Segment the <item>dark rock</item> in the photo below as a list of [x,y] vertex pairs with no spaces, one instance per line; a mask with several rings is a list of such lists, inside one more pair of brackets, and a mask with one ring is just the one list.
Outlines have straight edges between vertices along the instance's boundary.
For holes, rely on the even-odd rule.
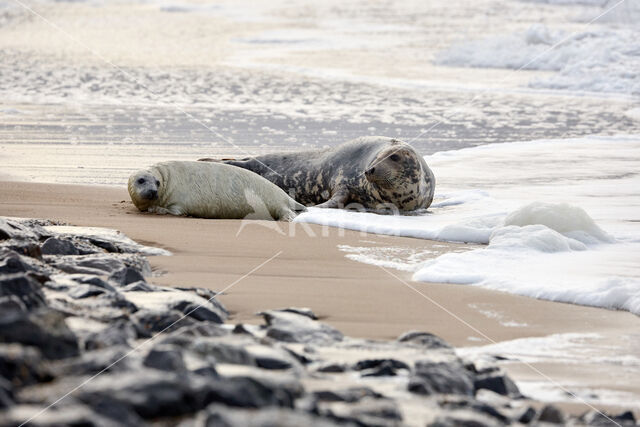
[[0,244],[0,248],[13,251],[19,254],[19,255],[34,258],[38,260],[42,260],[42,254],[40,246],[36,241],[7,240],[9,241],[2,241]]
[[627,411],[621,413],[613,417],[616,421],[623,423],[630,424],[636,424],[636,419],[633,413],[633,412],[627,410]]
[[361,377],[371,377],[392,376],[397,376],[397,370],[394,366],[391,361],[385,361],[379,365],[374,368],[363,370],[361,372]]
[[439,362],[424,361],[420,362],[416,362],[415,369],[410,379],[408,388],[411,392],[419,394],[426,394],[441,393],[454,394],[473,395],[474,391],[473,381],[470,373],[466,371],[461,363],[449,363]]
[[194,321],[175,310],[165,311],[140,310],[131,316],[131,320],[135,327],[139,338],[149,338],[153,333],[174,331],[181,327],[184,327],[193,324]]
[[155,346],[145,357],[143,363],[145,366],[163,371],[178,372],[186,371],[186,367],[180,350],[167,346]]
[[505,374],[497,372],[499,373],[492,373],[476,376],[474,383],[474,387],[476,391],[482,389],[487,389],[499,394],[512,397],[520,397],[522,396],[516,384]]
[[93,411],[87,406],[77,402],[53,406],[45,410],[46,406],[27,404],[22,404],[13,406],[3,413],[0,419],[0,427],[21,425],[31,418],[27,425],[33,427],[81,426],[86,427],[100,426],[109,427],[142,425],[144,424],[131,424],[124,422],[128,419],[121,412],[120,419],[111,419],[103,416],[98,413]]
[[0,296],[0,312],[15,311],[27,311],[27,308],[20,298],[14,295],[7,296]]
[[30,275],[22,273],[4,275],[0,276],[0,296],[12,296],[17,298],[29,310],[46,306],[45,297],[42,289],[42,285]]
[[61,313],[45,308],[41,308],[28,313],[14,311],[0,314],[0,342],[15,343],[37,347],[47,359],[60,359],[78,355],[78,345],[76,337],[67,326]]
[[116,425],[120,426],[137,427],[142,427],[148,425],[130,406],[111,399],[107,400],[99,400],[99,399],[92,403],[91,409],[95,411],[96,414],[100,414],[110,421],[115,421]]
[[119,346],[130,347],[132,342],[137,338],[137,331],[132,323],[123,319],[119,319],[100,331],[90,333],[83,337],[83,345],[86,350],[93,350],[107,348],[114,346]]
[[553,405],[546,405],[539,413],[537,419],[538,422],[544,422],[554,424],[563,424],[565,421],[565,417],[561,410]]
[[78,255],[81,253],[79,251],[70,240],[63,239],[55,237],[50,237],[42,244],[41,249],[41,253],[45,255]]
[[223,403],[230,406],[252,408],[258,408],[270,406],[276,406],[293,408],[295,399],[301,395],[301,388],[293,388],[287,385],[268,382],[256,378],[246,377],[232,377],[222,379],[207,385],[202,391],[209,394],[205,398],[210,402],[216,402]]
[[352,423],[359,426],[397,426],[402,425],[402,414],[392,401],[377,399],[363,399],[363,400],[347,405],[341,403],[328,405],[322,405],[319,409],[319,413],[334,420],[345,423]]
[[138,281],[128,284],[120,289],[124,292],[154,292],[161,291],[161,289],[155,285],[149,284],[143,281]]
[[347,370],[347,366],[345,364],[337,363],[328,363],[316,369],[318,372],[329,373],[339,373],[344,372]]
[[470,412],[458,412],[440,416],[433,422],[426,425],[429,427],[493,427],[503,425],[503,423],[498,423],[494,420],[486,417],[481,414]]
[[280,341],[303,343],[329,343],[343,340],[343,334],[335,329],[325,324],[315,321],[304,315],[288,312],[268,311],[260,313],[264,318],[267,324],[267,336]]
[[205,377],[215,378],[219,378],[218,372],[215,368],[215,364],[212,364],[208,365],[204,365],[197,368],[191,370],[191,372],[197,375]]
[[137,312],[137,307],[130,302],[125,300],[122,295],[116,294],[103,293],[93,298],[81,299],[76,300],[56,297],[55,296],[48,298],[49,307],[70,317],[88,318],[102,322],[111,322],[123,319],[128,319],[132,313]]
[[152,418],[182,415],[199,409],[204,403],[198,404],[200,399],[195,395],[196,389],[190,385],[190,381],[175,374],[151,369],[142,368],[133,372],[123,372],[100,375],[74,393],[75,397],[91,407],[100,407],[105,408],[115,405],[126,407],[134,411],[143,418]]
[[106,292],[106,293],[99,294],[96,300],[98,304],[107,306],[113,308],[122,309],[128,313],[134,313],[138,311],[138,307],[133,303],[126,298],[122,293],[115,292],[115,293]]
[[496,409],[495,407],[487,403],[479,401],[470,397],[458,397],[460,398],[452,397],[454,398],[449,397],[439,402],[440,406],[445,409],[451,411],[466,410],[483,414],[495,419],[501,423],[508,423],[509,418]]
[[354,369],[357,370],[363,370],[377,368],[381,366],[388,366],[394,369],[404,369],[409,370],[410,368],[407,364],[401,361],[393,359],[366,359],[360,361],[355,364]]
[[42,358],[40,351],[33,347],[28,347],[17,344],[0,344],[0,377],[4,378],[12,383],[15,387],[20,387],[41,382],[49,381],[53,378],[48,365]]
[[255,362],[258,367],[265,369],[278,370],[289,369],[293,367],[293,366],[289,361],[279,358],[272,357],[266,356],[255,357]]
[[419,347],[427,349],[451,349],[452,347],[441,338],[437,336],[430,333],[417,331],[410,331],[401,335],[396,341],[409,344]]
[[12,237],[13,232],[14,232],[12,228],[6,221],[6,220],[0,218],[0,240],[4,240],[11,239]]
[[116,292],[116,288],[113,287],[109,282],[98,276],[93,275],[77,274],[71,274],[67,276],[67,277],[77,283],[91,285],[98,287],[110,292]]
[[38,265],[36,260],[31,259],[27,257],[22,256],[16,252],[7,248],[3,248],[0,252],[0,274],[10,274],[31,272],[46,275],[47,273],[43,266]]
[[302,315],[308,317],[313,320],[318,320],[318,318],[312,310],[308,308],[290,307],[289,308],[279,309],[274,311],[288,312],[297,314]]
[[596,410],[593,410],[588,412],[581,417],[582,421],[589,425],[603,427],[626,426],[636,426],[636,421],[634,415],[630,410],[616,416],[612,415]]
[[[336,423],[330,420],[321,418],[306,412],[284,408],[264,408],[259,411],[245,409],[231,408],[217,404],[212,404],[198,414],[195,419],[192,425],[194,427],[233,427],[237,426],[250,427],[300,427],[304,426],[323,427],[330,427],[345,426],[345,423]],[[185,424],[185,426],[191,426],[191,424]]]
[[313,362],[314,361],[305,355],[292,350],[290,348],[284,347],[284,350],[290,355],[297,361],[302,364],[305,365],[309,364]]
[[536,415],[536,410],[532,407],[528,407],[516,418],[519,423],[526,424],[532,422]]
[[90,254],[92,255],[70,256],[58,256],[54,257],[50,256],[45,257],[50,265],[64,272],[71,274],[77,273],[82,274],[96,275],[111,274],[117,271],[124,269],[125,265],[123,261],[107,254]]
[[90,297],[98,295],[105,293],[105,289],[91,285],[86,285],[82,284],[84,285],[79,285],[71,289],[67,294],[72,298],[77,299],[81,299]]
[[212,290],[206,288],[194,287],[175,287],[174,289],[195,294],[201,298],[205,299],[205,300],[209,301],[227,314],[226,308],[216,299],[218,293]]
[[615,416],[616,419],[623,422],[630,422],[635,424],[636,420],[635,416],[634,416],[633,412],[629,411],[625,411]]
[[91,254],[104,253],[104,249],[93,244],[79,236],[77,237],[72,236],[70,237],[67,236],[73,244],[76,249],[80,255],[87,255]]
[[223,340],[207,338],[197,338],[193,343],[191,347],[195,352],[204,355],[213,356],[218,363],[224,363],[246,365],[256,366],[256,359],[244,348],[246,344],[242,342],[234,343],[226,342]]
[[197,322],[180,326],[180,328],[173,333],[168,334],[164,339],[168,341],[174,338],[188,338],[190,343],[191,338],[200,337],[222,337],[232,334],[229,330],[216,323],[210,322]]
[[10,382],[4,378],[0,377],[0,411],[14,405],[14,399],[13,388]]
[[241,324],[236,324],[233,329],[232,332],[234,334],[242,334],[251,336],[255,336],[253,332],[247,325]]
[[272,369],[277,370],[299,368],[299,365],[297,361],[289,352],[282,348],[263,345],[253,345],[246,347],[250,355],[254,358],[256,366],[265,369]]
[[12,239],[21,240],[29,240],[36,241],[48,236],[51,234],[39,225],[33,222],[25,221],[18,221],[6,218],[0,218],[0,240]]
[[312,395],[315,399],[321,401],[344,402],[350,403],[359,401],[366,397],[377,399],[384,398],[384,396],[367,387],[354,387],[342,390],[322,390],[313,392]]
[[138,364],[137,355],[131,351],[128,347],[124,346],[113,345],[113,346],[90,351],[84,353],[78,358],[65,359],[56,363],[53,369],[59,375],[69,375],[74,376],[93,375],[105,372],[116,372],[125,371],[131,369]]
[[218,323],[223,323],[227,316],[225,312],[218,310],[216,306],[210,304],[204,299],[201,304],[197,304],[191,301],[183,300],[171,304],[170,308],[179,311],[192,318],[199,321],[208,321]]
[[146,281],[143,275],[137,270],[133,268],[129,267],[123,267],[113,272],[109,277],[110,280],[122,286],[128,285],[132,283],[141,281],[144,282]]
[[240,377],[220,379],[203,377],[186,373],[178,375],[170,372],[142,368],[133,372],[113,374],[105,374],[97,377],[75,393],[75,397],[92,407],[100,406],[107,407],[114,403],[128,407],[144,418],[152,418],[178,416],[200,410],[210,403],[217,402],[236,407],[259,408],[267,406],[281,406],[292,407],[295,396],[287,388],[269,385],[256,379]]
[[108,240],[91,237],[92,238],[88,238],[88,240],[91,244],[96,246],[107,251],[107,252],[114,253],[122,252],[114,243]]

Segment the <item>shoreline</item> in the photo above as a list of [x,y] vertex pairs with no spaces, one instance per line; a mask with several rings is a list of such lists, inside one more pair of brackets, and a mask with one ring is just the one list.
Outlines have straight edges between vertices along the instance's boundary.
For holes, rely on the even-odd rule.
[[[288,305],[309,306],[326,321],[346,330],[349,335],[364,338],[393,338],[411,328],[428,327],[457,346],[477,345],[483,341],[466,340],[477,333],[438,308],[430,310],[432,304],[381,268],[347,259],[337,245],[396,246],[410,248],[427,248],[437,245],[459,250],[469,245],[365,233],[301,223],[281,223],[254,221],[242,228],[240,221],[172,217],[140,213],[132,205],[124,187],[32,183],[0,181],[0,192],[5,195],[0,207],[4,216],[44,218],[80,226],[106,227],[118,230],[137,242],[170,250],[173,256],[149,258],[154,272],[153,282],[163,285],[179,283],[186,286],[203,286],[219,291],[280,251],[278,258],[238,284],[221,298],[237,321],[250,321],[262,308]],[[640,319],[631,313],[541,300],[470,286],[435,283],[411,282],[411,273],[393,270],[393,274],[434,300],[483,332],[483,327],[494,334],[486,333],[495,341],[513,340],[524,336],[542,336],[554,333],[607,332],[635,322],[640,326]],[[491,319],[486,312],[493,305],[506,309],[503,319]],[[396,320],[396,327],[379,329],[365,326],[375,325],[376,316],[380,322]],[[528,325],[519,327],[499,325],[514,320]],[[325,285],[332,293],[320,291],[318,285]],[[328,304],[321,300],[324,296],[332,301]],[[385,317],[379,309],[388,309]],[[398,301],[387,300],[392,294]]]
[[[44,218],[80,226],[106,227],[118,230],[139,243],[169,250],[174,255],[148,257],[154,273],[149,282],[163,286],[203,287],[218,291],[232,285],[219,299],[230,312],[229,322],[259,324],[258,311],[294,306],[311,308],[322,321],[353,337],[369,339],[393,339],[410,330],[427,331],[441,337],[456,347],[473,347],[492,344],[468,326],[472,326],[494,342],[500,343],[522,338],[545,337],[556,334],[598,334],[609,340],[632,335],[640,328],[640,318],[630,313],[533,299],[471,286],[410,282],[410,273],[395,270],[391,272],[449,311],[441,309],[380,268],[347,259],[337,245],[421,247],[442,246],[442,242],[369,234],[299,223],[275,223],[284,230],[275,230],[272,222],[252,222],[238,233],[240,221],[210,220],[153,215],[137,212],[129,200],[125,188],[98,186],[47,184],[0,181],[0,213],[5,216]],[[619,377],[613,374],[606,377],[587,369],[575,369],[582,375],[578,378],[554,368],[549,377],[559,380],[572,379],[585,385],[597,384],[607,389],[629,391],[640,395],[640,386],[618,385]],[[521,378],[528,380],[537,375],[525,364],[515,363],[501,366],[517,380]],[[567,404],[567,410],[579,412],[586,407],[581,404]],[[244,276],[281,251],[279,255],[248,276]],[[449,250],[460,249],[466,245],[447,244]],[[487,313],[499,313],[498,318]]]

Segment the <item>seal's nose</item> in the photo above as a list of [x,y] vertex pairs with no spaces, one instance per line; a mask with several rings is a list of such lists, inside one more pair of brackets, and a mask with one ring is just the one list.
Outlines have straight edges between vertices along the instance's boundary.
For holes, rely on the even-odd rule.
[[143,198],[146,199],[151,200],[155,200],[158,198],[158,194],[157,190],[146,190],[142,195]]
[[365,175],[368,175],[366,176],[373,174],[375,171],[375,167],[371,167],[373,168],[370,168],[365,171]]

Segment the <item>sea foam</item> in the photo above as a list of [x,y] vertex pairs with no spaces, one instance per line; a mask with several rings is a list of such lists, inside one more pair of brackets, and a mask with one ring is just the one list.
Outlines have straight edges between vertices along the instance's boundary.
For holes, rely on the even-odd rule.
[[[527,29],[509,34],[499,34],[458,43],[439,53],[436,58],[436,63],[440,65],[480,68],[496,68],[555,71],[552,75],[532,79],[529,83],[530,88],[568,90],[574,92],[601,92],[625,95],[640,95],[640,82],[637,78],[637,73],[629,71],[640,69],[640,50],[637,44],[640,33],[636,24],[640,18],[640,6],[631,2],[627,2],[599,19],[598,24],[605,21],[615,26],[605,27],[596,25],[574,32],[550,28],[543,24],[534,24]],[[592,14],[596,16],[604,11],[596,9]]]
[[415,272],[412,279],[420,281],[472,285],[542,299],[625,310],[640,314],[640,177],[640,136],[595,137],[496,144],[439,153],[424,157],[437,177],[437,193],[431,208],[423,215],[395,216],[311,208],[295,220],[376,233],[435,240],[484,244],[466,250],[434,256],[422,263],[416,263],[415,259],[428,259],[428,254],[413,253],[403,262],[399,253],[387,254],[361,250],[356,255],[349,249],[350,258],[363,262]]

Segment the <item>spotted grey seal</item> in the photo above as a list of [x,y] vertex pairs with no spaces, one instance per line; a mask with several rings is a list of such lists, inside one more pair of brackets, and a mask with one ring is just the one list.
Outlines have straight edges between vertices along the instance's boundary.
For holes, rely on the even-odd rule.
[[129,194],[134,204],[139,210],[171,215],[189,215],[201,218],[291,220],[306,208],[292,199],[282,190],[264,178],[246,170],[219,163],[205,163],[193,161],[171,161],[156,164],[145,170],[138,171],[130,176],[128,183]]
[[409,144],[396,139],[376,136],[357,138],[333,148],[289,153],[269,154],[251,158],[218,160],[210,159],[199,159],[205,161],[219,161],[250,170],[266,178],[287,192],[299,202],[307,206],[314,205],[326,208],[340,208],[352,203],[358,204],[367,209],[386,209],[394,207],[401,211],[410,211],[428,208],[432,202],[435,188],[435,177],[425,161]]

